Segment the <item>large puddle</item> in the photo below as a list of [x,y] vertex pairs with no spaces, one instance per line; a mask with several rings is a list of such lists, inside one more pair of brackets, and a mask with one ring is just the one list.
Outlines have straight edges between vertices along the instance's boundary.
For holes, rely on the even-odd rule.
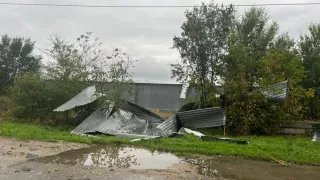
[[144,169],[166,169],[173,165],[181,162],[179,158],[171,154],[165,153],[161,153],[157,151],[152,152],[148,150],[136,148],[116,146],[109,146],[105,147],[99,146],[93,146],[93,147],[76,150],[68,151],[61,153],[57,155],[49,156],[37,159],[37,161],[48,163],[69,164],[80,164],[86,166],[110,167],[119,168]]
[[179,163],[188,163],[196,166],[199,174],[211,177],[221,177],[231,179],[241,179],[264,180],[281,180],[310,179],[320,180],[320,166],[308,166],[292,164],[288,166],[283,166],[273,162],[259,161],[245,159],[232,157],[207,157],[196,159],[198,158],[178,157],[169,153],[152,152],[148,150],[136,148],[118,146],[112,145],[114,146],[99,146],[64,152],[57,155],[44,157],[36,159],[38,161],[47,163],[78,164],[85,166],[90,166],[138,169],[168,169]]

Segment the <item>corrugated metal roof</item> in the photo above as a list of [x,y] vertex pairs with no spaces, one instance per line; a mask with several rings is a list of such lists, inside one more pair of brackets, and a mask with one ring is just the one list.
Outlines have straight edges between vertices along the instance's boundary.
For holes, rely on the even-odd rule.
[[90,103],[96,100],[97,98],[96,93],[95,95],[96,90],[95,86],[90,86],[82,91],[74,97],[67,102],[62,105],[54,110],[55,111],[61,112],[64,111],[69,110],[73,108],[78,106],[82,106]]
[[287,95],[288,81],[284,81],[273,85],[266,90],[261,93],[267,98],[271,100],[278,101],[282,101],[286,99]]
[[165,120],[148,110],[127,101],[123,101],[121,107],[115,110],[99,108],[82,122],[82,123],[73,130],[72,133],[80,134],[93,133],[97,133],[97,132],[105,134],[134,137],[141,137],[143,134],[143,137],[167,136],[167,133],[156,127],[160,124]]
[[224,114],[221,108],[217,107],[213,107],[215,108],[209,108],[193,110],[181,112],[178,112],[177,115],[178,120],[180,121],[183,127],[190,128],[202,128],[217,127],[224,126],[226,123],[226,119]]
[[172,134],[177,132],[178,128],[178,123],[176,117],[172,117],[166,120],[162,123],[157,126],[157,128],[161,130],[167,134],[166,136],[172,136]]

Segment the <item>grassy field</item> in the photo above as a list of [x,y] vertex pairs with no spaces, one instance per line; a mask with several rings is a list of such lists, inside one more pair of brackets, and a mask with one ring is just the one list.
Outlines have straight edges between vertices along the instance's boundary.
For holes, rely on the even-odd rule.
[[190,135],[186,135],[182,138],[165,138],[133,142],[129,142],[129,139],[109,136],[105,136],[100,138],[92,138],[79,136],[70,134],[70,129],[55,128],[37,125],[23,124],[8,122],[0,122],[0,135],[7,137],[12,137],[24,140],[58,141],[60,140],[74,142],[93,144],[97,143],[102,144],[114,143],[121,144],[125,144],[147,148],[153,150],[157,150],[171,152],[183,155],[219,155],[236,156],[254,159],[273,160],[282,160],[291,163],[295,163],[320,165],[320,143],[311,142],[311,138],[305,137],[280,136],[274,137],[258,137],[254,136],[238,137],[235,139],[249,140],[251,144],[245,145],[232,144],[221,142],[204,142],[198,137]]

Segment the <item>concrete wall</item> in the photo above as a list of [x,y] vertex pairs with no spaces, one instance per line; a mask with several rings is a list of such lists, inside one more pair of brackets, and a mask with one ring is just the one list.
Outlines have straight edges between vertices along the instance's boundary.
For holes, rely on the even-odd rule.
[[312,128],[311,124],[305,123],[297,123],[295,124],[286,124],[282,125],[280,131],[277,133],[281,134],[294,135],[299,135],[308,133],[312,132]]

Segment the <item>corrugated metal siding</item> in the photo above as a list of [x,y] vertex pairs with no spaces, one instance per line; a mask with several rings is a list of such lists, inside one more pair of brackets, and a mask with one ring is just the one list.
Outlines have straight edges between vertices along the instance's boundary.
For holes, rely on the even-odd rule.
[[226,123],[226,119],[224,114],[221,108],[217,107],[213,107],[215,108],[209,108],[193,110],[190,111],[178,112],[177,115],[178,120],[180,121],[183,127],[190,128],[202,128],[217,127],[224,126]]
[[143,107],[148,108],[154,108],[168,110],[172,109],[170,110],[178,109],[180,106],[180,94],[182,86],[183,85],[177,84],[178,85],[172,84],[136,84],[137,88],[136,100],[135,103]]
[[273,85],[269,88],[267,88],[267,90],[262,92],[263,95],[267,98],[274,101],[282,101],[286,99],[287,95],[288,81],[284,81]]
[[82,91],[74,97],[67,102],[62,105],[54,110],[55,111],[64,111],[69,110],[75,107],[85,105],[90,103],[96,100],[97,98],[95,94],[96,90],[95,86],[90,86]]
[[158,136],[166,136],[166,132],[156,127],[164,121],[161,117],[143,108],[129,102],[124,101],[121,107],[111,114],[110,113],[111,110],[102,109],[98,109],[81,123],[80,125],[73,130],[73,133],[78,133],[82,134],[99,132],[101,133],[113,135],[121,134],[133,135]]
[[[180,95],[182,88],[182,84],[162,84],[142,83],[136,83],[132,88],[134,89],[135,93],[131,94],[125,93],[123,94],[123,98],[138,105],[149,109],[154,108],[160,109],[163,110],[177,110],[182,105],[184,101],[181,101],[180,96]],[[98,87],[98,91],[101,91],[108,90],[108,84],[104,84],[102,88]]]

